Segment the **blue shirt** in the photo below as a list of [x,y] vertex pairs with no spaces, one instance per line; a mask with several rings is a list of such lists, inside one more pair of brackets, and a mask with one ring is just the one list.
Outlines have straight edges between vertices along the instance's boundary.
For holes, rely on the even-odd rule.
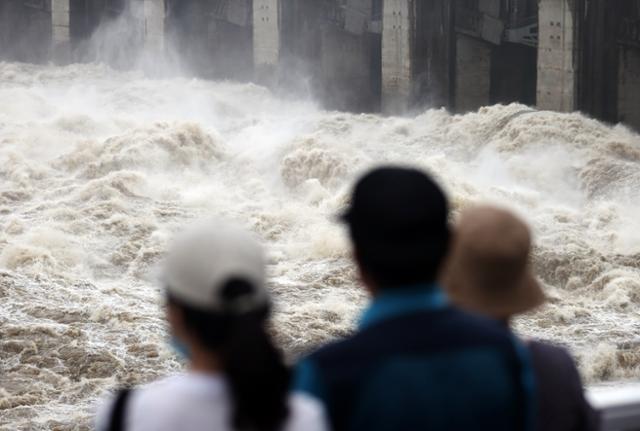
[[399,430],[487,430],[496,431],[529,430],[532,424],[532,373],[521,348],[507,329],[492,321],[467,314],[450,306],[445,295],[436,284],[383,290],[362,315],[358,331],[354,336],[321,349],[302,361],[297,370],[295,388],[319,398],[325,405],[334,430],[394,431]]

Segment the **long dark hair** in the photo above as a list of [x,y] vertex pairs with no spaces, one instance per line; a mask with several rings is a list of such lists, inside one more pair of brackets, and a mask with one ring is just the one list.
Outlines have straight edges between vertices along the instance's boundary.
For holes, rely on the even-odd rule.
[[[168,303],[181,309],[187,329],[193,332],[206,348],[219,354],[222,360],[224,372],[229,384],[233,402],[232,411],[232,426],[238,431],[277,431],[281,429],[289,414],[287,399],[290,380],[290,372],[284,361],[281,353],[274,345],[267,331],[266,321],[270,313],[270,306],[264,306],[259,309],[245,312],[212,312],[187,305],[169,294]],[[241,280],[230,280],[221,291],[232,301],[237,294],[254,288],[248,282]]]

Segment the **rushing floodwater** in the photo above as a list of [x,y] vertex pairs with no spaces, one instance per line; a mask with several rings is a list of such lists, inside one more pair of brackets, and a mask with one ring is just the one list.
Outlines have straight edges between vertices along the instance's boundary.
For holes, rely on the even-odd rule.
[[152,273],[174,232],[194,218],[215,215],[237,220],[261,236],[269,252],[271,284],[278,298],[274,329],[283,347],[292,355],[349,331],[365,301],[356,281],[343,231],[332,218],[345,204],[351,184],[362,171],[381,162],[413,163],[435,173],[449,191],[456,210],[480,199],[505,203],[527,218],[536,232],[535,268],[552,300],[546,307],[516,323],[521,333],[555,340],[571,347],[580,360],[582,373],[590,383],[640,377],[640,212],[640,137],[623,127],[610,127],[576,114],[539,113],[520,105],[490,107],[458,117],[436,109],[411,118],[387,118],[322,111],[311,103],[280,100],[259,86],[183,79],[154,80],[93,65],[59,68],[0,63],[0,429],[87,429],[94,402],[108,388],[118,384],[143,382],[180,368],[166,344],[160,294]]

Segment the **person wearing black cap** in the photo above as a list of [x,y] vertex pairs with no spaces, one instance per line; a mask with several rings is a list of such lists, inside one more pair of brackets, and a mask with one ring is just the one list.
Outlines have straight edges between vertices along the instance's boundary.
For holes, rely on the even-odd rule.
[[361,319],[357,333],[351,337],[322,348],[299,363],[295,380],[296,389],[314,396],[324,403],[334,430],[412,430],[488,430],[495,431],[528,430],[532,428],[534,391],[532,372],[526,353],[507,329],[488,319],[473,316],[453,308],[436,282],[450,245],[449,213],[446,195],[430,177],[418,170],[399,167],[382,167],[369,172],[356,185],[350,207],[341,218],[348,225],[353,245],[353,253],[363,284],[373,299]]
[[186,373],[169,377],[133,391],[121,391],[118,396],[103,405],[96,417],[97,431],[205,431],[325,431],[327,427],[322,406],[308,396],[290,395],[290,378],[289,371],[266,329],[270,308],[270,300],[265,278],[265,260],[259,243],[249,233],[220,221],[196,226],[186,231],[174,242],[162,268],[162,282],[167,298],[167,317],[174,347],[186,360],[188,369]]

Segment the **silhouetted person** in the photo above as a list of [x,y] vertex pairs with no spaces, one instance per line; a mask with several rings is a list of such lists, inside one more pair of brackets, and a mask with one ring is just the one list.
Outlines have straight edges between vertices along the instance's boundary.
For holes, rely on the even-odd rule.
[[250,235],[231,226],[215,223],[190,230],[178,239],[169,253],[163,269],[163,282],[168,300],[167,317],[176,350],[188,361],[188,371],[184,374],[170,377],[134,391],[124,391],[104,407],[97,420],[97,430],[164,431],[245,431],[324,431],[326,427],[321,405],[307,397],[289,396],[290,374],[265,329],[270,307],[269,295],[265,286],[265,266],[261,247]]
[[528,428],[532,414],[531,371],[509,331],[494,321],[469,315],[451,307],[436,281],[449,246],[448,205],[444,193],[429,177],[417,170],[394,167],[375,169],[359,181],[352,196],[351,206],[343,217],[349,227],[354,255],[364,286],[372,297],[372,302],[361,319],[357,333],[349,338],[321,349],[303,361],[297,370],[296,387],[323,400],[334,430],[399,431],[523,430]]
[[[543,303],[545,299],[542,289],[531,272],[529,260],[531,237],[528,227],[519,219],[508,211],[487,206],[467,210],[462,215],[456,230],[453,250],[444,279],[444,283],[452,300],[463,308],[492,317],[508,325],[513,316],[532,310]],[[598,418],[585,399],[580,376],[570,355],[562,348],[540,342],[532,341],[527,343],[532,359],[536,380],[537,403],[536,428],[541,431],[573,431],[598,429]]]

